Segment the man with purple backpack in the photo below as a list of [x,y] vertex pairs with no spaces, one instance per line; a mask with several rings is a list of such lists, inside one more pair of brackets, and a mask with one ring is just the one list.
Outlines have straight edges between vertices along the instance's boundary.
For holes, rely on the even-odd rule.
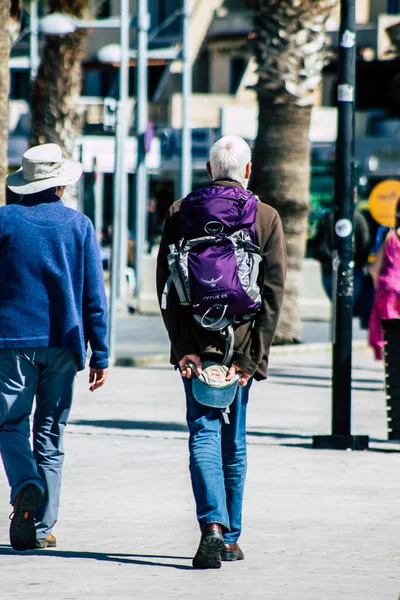
[[271,207],[262,203],[246,188],[251,170],[251,152],[247,143],[239,136],[224,136],[211,147],[207,171],[213,183],[172,204],[166,218],[157,263],[157,290],[163,318],[171,343],[171,363],[180,369],[186,394],[189,435],[190,472],[201,536],[199,547],[193,560],[194,569],[220,568],[222,561],[242,560],[244,555],[238,544],[241,528],[243,495],[246,471],[246,412],[251,382],[266,379],[269,353],[276,329],[283,296],[286,265],[285,243],[279,214]]

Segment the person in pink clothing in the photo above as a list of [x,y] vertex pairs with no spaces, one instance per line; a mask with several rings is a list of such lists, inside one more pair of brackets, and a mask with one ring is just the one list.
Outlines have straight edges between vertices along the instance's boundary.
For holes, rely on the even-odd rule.
[[383,353],[383,345],[381,319],[400,319],[400,199],[396,208],[396,220],[395,229],[390,231],[387,236],[385,241],[377,255],[376,260],[370,270],[371,275],[375,286],[375,291],[374,302],[369,322],[368,339],[369,344],[373,349],[376,360],[381,360]]

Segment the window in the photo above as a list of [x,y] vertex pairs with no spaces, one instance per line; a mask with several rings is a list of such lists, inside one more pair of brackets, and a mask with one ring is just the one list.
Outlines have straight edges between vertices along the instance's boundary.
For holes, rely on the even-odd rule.
[[107,18],[111,16],[111,0],[101,0],[98,3],[97,13],[96,18],[100,19],[103,18]]
[[235,56],[230,59],[230,67],[229,90],[229,94],[236,94],[237,91],[247,66],[248,61],[246,57],[240,56]]
[[10,99],[17,100],[28,100],[30,92],[30,73],[28,69],[24,70],[18,70],[12,69],[10,72]]
[[[175,11],[182,9],[182,0],[150,0],[149,5],[149,10],[151,17],[150,32],[154,29],[165,22],[168,18],[172,16]],[[172,21],[170,25],[164,29],[159,33],[158,38],[173,37],[180,35],[181,31],[181,17],[178,17]]]

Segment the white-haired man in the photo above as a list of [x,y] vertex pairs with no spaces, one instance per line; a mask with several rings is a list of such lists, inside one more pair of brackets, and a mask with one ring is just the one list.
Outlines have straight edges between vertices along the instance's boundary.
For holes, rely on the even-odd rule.
[[[106,379],[108,363],[107,328],[107,308],[101,260],[95,232],[91,221],[84,215],[63,205],[61,198],[66,185],[77,183],[82,173],[82,163],[63,159],[61,148],[55,144],[45,144],[28,149],[23,156],[21,169],[7,177],[8,188],[23,197],[18,203],[0,208],[0,452],[10,487],[13,510],[10,527],[10,543],[15,550],[56,547],[56,539],[52,532],[58,515],[63,458],[63,434],[70,411],[76,371],[84,368],[87,341],[91,347],[89,382],[91,392],[101,387]],[[33,449],[30,444],[30,417],[35,396],[36,403],[33,415]]]
[[[269,351],[275,332],[283,295],[286,265],[285,243],[280,218],[273,208],[260,202],[246,190],[251,171],[251,152],[247,143],[238,136],[224,136],[211,147],[207,171],[212,181],[210,185],[173,204],[166,217],[158,258],[157,287],[163,317],[171,342],[171,363],[181,370],[186,396],[189,434],[190,471],[201,538],[193,563],[194,568],[219,568],[222,561],[242,560],[245,556],[237,543],[241,532],[243,494],[246,470],[246,446],[245,431],[247,402],[252,381],[266,379]],[[250,293],[257,309],[253,313],[229,320],[229,289],[217,290],[226,278],[232,262],[232,253],[226,255],[218,273],[201,277],[200,285],[208,285],[210,292],[198,301],[182,301],[179,295],[179,282],[172,286],[165,301],[165,295],[174,267],[171,253],[185,248],[187,240],[192,240],[197,236],[202,240],[200,244],[196,241],[192,247],[204,253],[186,259],[186,272],[193,268],[184,286],[187,294],[193,294],[199,278],[198,271],[211,256],[211,262],[219,263],[220,247],[229,248],[230,239],[235,246],[238,237],[254,243],[247,246],[252,261],[263,265],[259,272],[257,293]],[[218,329],[225,320],[233,329],[233,352],[227,350],[228,334],[222,335]],[[201,318],[193,318],[201,303],[212,297],[222,299],[208,308]],[[215,234],[216,245],[207,256],[207,244],[213,243]],[[227,285],[236,286],[236,274]],[[261,257],[254,261],[254,247]],[[212,310],[216,310],[217,318],[209,318]],[[223,408],[229,404],[229,416]]]

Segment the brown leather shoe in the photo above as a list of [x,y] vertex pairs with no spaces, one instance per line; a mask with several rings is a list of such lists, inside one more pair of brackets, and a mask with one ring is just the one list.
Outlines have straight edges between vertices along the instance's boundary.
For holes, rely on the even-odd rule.
[[201,540],[197,551],[192,563],[194,568],[199,569],[208,569],[212,568],[216,569],[221,567],[221,552],[224,548],[223,533],[221,525],[217,523],[211,523],[202,529]]
[[27,484],[17,495],[13,504],[14,509],[10,517],[11,521],[9,533],[11,546],[16,550],[22,551],[30,549],[35,549],[36,545],[36,529],[34,519],[34,514],[37,508],[40,506],[43,494],[40,488],[33,484]]
[[44,538],[36,538],[36,548],[43,549],[48,548],[46,547],[53,548],[57,546],[56,537],[51,533]]
[[232,561],[243,560],[245,556],[243,552],[237,543],[232,544],[225,544],[223,549],[221,553],[221,561]]

